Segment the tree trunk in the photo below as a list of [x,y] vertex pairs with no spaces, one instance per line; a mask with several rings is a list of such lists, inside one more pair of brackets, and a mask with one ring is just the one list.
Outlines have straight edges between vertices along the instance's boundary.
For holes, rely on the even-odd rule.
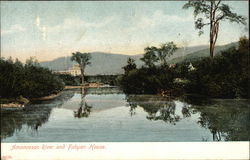
[[81,68],[81,83],[83,86],[84,82],[84,72]]
[[210,36],[210,57],[213,58],[214,52],[213,42],[213,38],[214,37]]
[[84,84],[84,75],[82,75],[82,84]]
[[214,46],[213,48],[214,40],[214,26],[213,19],[214,21],[213,10],[213,1],[211,1],[210,14],[210,57],[213,58],[214,52]]

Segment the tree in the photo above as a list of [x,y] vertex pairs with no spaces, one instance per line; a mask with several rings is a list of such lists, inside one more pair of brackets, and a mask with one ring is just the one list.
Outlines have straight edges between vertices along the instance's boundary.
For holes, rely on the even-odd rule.
[[125,72],[126,75],[129,71],[130,71],[134,69],[136,69],[136,67],[135,60],[129,57],[127,61],[127,65],[123,67],[123,68]]
[[[210,57],[214,57],[214,50],[218,35],[219,29],[219,23],[224,20],[228,20],[231,22],[241,23],[242,24],[246,24],[246,18],[237,14],[232,12],[230,7],[226,4],[221,3],[221,0],[215,1],[217,0],[201,0],[195,1],[189,0],[189,2],[184,5],[183,8],[186,9],[190,8],[194,8],[195,26],[195,28],[199,30],[199,35],[203,34],[203,27],[209,25],[210,25]],[[206,22],[204,22],[204,18],[208,20],[210,20]],[[205,16],[203,17],[197,17],[201,15]]]
[[15,62],[11,59],[6,60],[0,59],[0,97],[5,98],[16,98],[22,96],[26,98],[36,98],[58,93],[60,91],[64,88],[64,84],[62,80],[54,74],[53,74],[51,70],[39,66],[32,58],[26,61],[28,63],[22,64],[17,58]]
[[161,44],[160,48],[157,49],[158,60],[159,59],[161,63],[161,65],[167,65],[167,61],[166,58],[171,56],[177,49],[177,46],[172,42],[167,42],[169,43],[165,43]]
[[83,71],[85,71],[85,67],[90,64],[92,63],[90,61],[91,57],[90,53],[86,53],[76,52],[77,53],[72,53],[72,55],[71,60],[77,62],[79,65],[81,73],[82,85],[84,82],[84,76],[85,72]]
[[26,65],[29,66],[40,66],[39,62],[38,61],[35,57],[30,57],[30,58],[26,60]]
[[157,57],[156,53],[158,49],[156,47],[152,46],[153,47],[147,47],[144,49],[145,53],[143,57],[141,59],[145,64],[145,65],[149,67],[153,67],[155,65],[154,63],[158,61],[158,57]]
[[168,42],[166,43],[161,44],[159,48],[152,46],[153,47],[148,47],[144,49],[145,53],[142,59],[141,57],[141,59],[148,67],[152,67],[156,64],[153,63],[160,61],[161,65],[167,65],[167,57],[169,57],[178,49],[176,45],[172,42]]

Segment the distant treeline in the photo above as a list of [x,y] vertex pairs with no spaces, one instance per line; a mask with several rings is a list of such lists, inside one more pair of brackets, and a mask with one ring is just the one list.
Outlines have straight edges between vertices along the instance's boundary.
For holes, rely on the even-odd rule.
[[[117,80],[120,75],[85,75],[84,78],[86,83],[93,83],[106,84],[114,86],[112,85],[118,85],[118,81]],[[58,74],[59,77],[64,81],[65,85],[80,85],[80,76],[74,76],[67,74]]]
[[112,85],[117,85],[118,81],[117,83],[117,77],[118,79],[119,75],[90,75],[92,76],[88,75],[90,76],[84,76],[86,77],[85,80],[89,83],[99,83],[108,84],[114,86]]
[[147,58],[146,62],[150,62],[150,66],[146,64],[137,69],[133,60],[129,59],[127,65],[123,67],[126,73],[120,78],[119,82],[124,91],[125,92],[131,94],[177,94],[184,93],[204,95],[204,96],[220,98],[249,98],[249,72],[250,68],[249,61],[249,41],[247,37],[242,37],[239,42],[239,48],[233,47],[223,51],[213,58],[209,57],[204,58],[191,62],[182,62],[170,65],[166,64],[161,65],[157,64],[157,55],[153,54],[156,52],[150,52],[151,55],[145,54],[143,59]]
[[48,69],[39,66],[38,62],[31,58],[27,60],[25,64],[24,64],[17,59],[14,61],[10,58],[6,60],[0,58],[0,98],[15,98],[21,96],[28,98],[34,98],[46,96],[57,93],[64,89],[64,84],[62,80]]

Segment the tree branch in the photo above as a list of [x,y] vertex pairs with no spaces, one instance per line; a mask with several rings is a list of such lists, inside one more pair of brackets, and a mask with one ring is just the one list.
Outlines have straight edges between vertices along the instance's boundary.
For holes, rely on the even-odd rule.
[[219,5],[221,2],[221,0],[219,0],[217,4],[215,5],[215,9],[214,10],[216,11],[218,9]]
[[216,19],[215,23],[217,23],[225,17],[225,15],[222,15]]

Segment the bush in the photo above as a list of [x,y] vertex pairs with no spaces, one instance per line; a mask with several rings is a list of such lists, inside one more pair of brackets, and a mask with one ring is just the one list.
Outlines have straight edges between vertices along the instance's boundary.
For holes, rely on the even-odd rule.
[[238,49],[234,47],[221,52],[221,55],[215,56],[212,60],[210,57],[204,58],[200,61],[193,62],[193,64],[197,69],[189,73],[187,77],[190,82],[186,87],[186,91],[190,93],[196,93],[212,97],[223,98],[249,98],[249,69],[250,71],[249,62],[249,54],[248,47],[249,49],[248,39],[243,39],[240,40]]
[[15,97],[22,96],[28,98],[35,98],[57,93],[63,89],[64,88],[64,84],[62,80],[48,69],[42,67],[37,64],[39,63],[34,62],[32,59],[27,61],[25,65],[23,65],[20,61],[16,60],[14,63],[11,59],[6,60],[0,59],[0,97],[3,98],[17,98]]
[[161,93],[165,91],[173,91],[184,92],[192,94],[197,94],[210,97],[221,98],[249,98],[249,72],[250,68],[249,61],[249,41],[246,37],[242,37],[239,42],[239,48],[233,47],[221,52],[222,53],[212,58],[208,57],[197,60],[192,62],[193,63],[190,70],[190,63],[185,62],[176,64],[174,68],[170,68],[166,65],[151,65],[146,67],[142,67],[138,69],[133,69],[128,71],[121,77],[119,79],[120,84],[125,93],[142,94],[150,94]]
[[113,85],[117,85],[117,78],[120,76],[118,75],[87,75],[89,76],[85,76],[85,78],[86,82],[91,83],[97,83],[104,84]]
[[144,67],[137,69],[132,70],[126,74],[124,74],[120,81],[120,84],[125,93],[144,94],[153,94],[158,93],[164,90],[171,89],[173,86],[173,81],[174,77],[173,72],[168,66],[156,66],[148,68]]
[[74,76],[67,74],[58,74],[57,76],[61,79],[62,79],[66,86],[67,85],[71,86],[80,85],[80,77],[78,76]]

